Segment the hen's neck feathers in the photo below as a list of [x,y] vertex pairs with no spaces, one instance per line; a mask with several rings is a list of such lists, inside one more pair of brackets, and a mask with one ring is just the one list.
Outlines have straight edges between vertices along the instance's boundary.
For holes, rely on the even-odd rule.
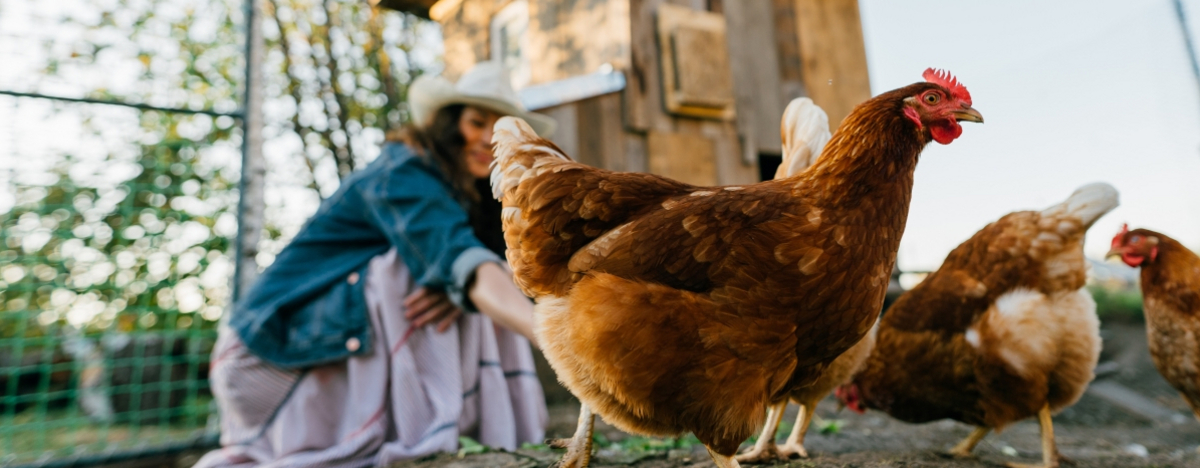
[[883,94],[856,107],[845,119],[824,149],[822,157],[808,170],[790,179],[798,190],[821,197],[834,205],[852,205],[871,195],[890,198],[901,197],[898,201],[906,200],[911,191],[914,173],[919,155],[929,140],[903,113],[904,98],[915,93],[918,84]]
[[1159,239],[1157,259],[1152,262],[1142,265],[1140,274],[1143,292],[1148,296],[1154,296],[1161,300],[1167,300],[1182,311],[1200,314],[1200,303],[1191,303],[1200,285],[1200,257],[1174,239],[1153,231],[1146,230],[1143,235],[1154,236]]

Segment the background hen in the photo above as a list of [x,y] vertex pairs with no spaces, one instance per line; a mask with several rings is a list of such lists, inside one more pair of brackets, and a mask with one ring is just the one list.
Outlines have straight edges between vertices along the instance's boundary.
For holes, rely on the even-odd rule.
[[1042,428],[1044,466],[1058,466],[1051,414],[1075,402],[1092,379],[1101,344],[1094,302],[1086,289],[1087,266],[1083,252],[1084,234],[1095,221],[1118,205],[1118,194],[1112,186],[1100,183],[1081,187],[1064,202],[1041,211],[1014,212],[989,225],[952,251],[939,269],[897,300],[882,318],[875,349],[853,383],[837,390],[838,397],[852,409],[876,408],[906,422],[923,422],[949,418],[979,427],[950,452],[965,457],[988,432],[1037,413]]
[[[793,455],[808,457],[803,442],[818,402],[839,386],[847,382],[860,368],[874,347],[875,333],[874,329],[857,343],[832,361],[811,386],[795,388],[788,399],[798,402],[799,410],[796,420],[786,442],[781,446],[777,446],[775,439],[777,431],[787,405],[787,400],[773,404],[768,408],[767,420],[755,445],[745,453],[737,456],[736,461],[762,463],[789,458]],[[781,134],[783,154],[782,161],[775,175],[776,180],[797,175],[813,164],[830,138],[827,114],[809,98],[797,98],[788,105],[781,121]]]
[[766,404],[784,401],[793,388],[810,385],[833,359],[862,339],[879,313],[906,218],[918,155],[930,140],[948,144],[962,133],[958,120],[982,121],[965,88],[947,73],[928,70],[925,82],[885,93],[858,106],[843,123],[813,167],[793,177],[747,186],[700,188],[649,174],[609,172],[576,163],[518,119],[507,117],[497,123],[494,138],[497,159],[492,174],[494,196],[502,200],[507,254],[519,286],[537,301],[534,328],[544,352],[562,382],[582,401],[580,424],[562,464],[586,467],[590,456],[592,410],[623,431],[666,436],[691,431],[706,445],[719,467],[737,466],[731,455],[762,422]]
[[1176,240],[1157,232],[1144,229],[1129,231],[1125,228],[1114,237],[1109,256],[1118,255],[1128,266],[1141,268],[1140,274],[1150,353],[1157,368],[1170,384],[1180,392],[1200,420],[1200,370],[1196,365],[1200,360],[1200,258]]

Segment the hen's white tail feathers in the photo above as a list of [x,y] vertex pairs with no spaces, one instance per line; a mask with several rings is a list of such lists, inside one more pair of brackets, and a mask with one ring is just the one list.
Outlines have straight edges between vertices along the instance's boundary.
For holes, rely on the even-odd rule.
[[529,168],[519,164],[510,164],[510,159],[520,153],[534,153],[534,157],[547,156],[567,160],[571,160],[551,144],[541,139],[532,128],[522,119],[510,116],[499,118],[494,126],[492,139],[494,159],[492,163],[490,180],[494,197],[499,200],[508,189],[514,187]]
[[781,121],[782,161],[775,175],[776,179],[793,176],[800,173],[817,161],[824,147],[831,137],[827,114],[809,98],[796,98],[788,105]]
[[1066,201],[1042,211],[1043,215],[1059,216],[1066,215],[1078,218],[1086,229],[1102,216],[1115,208],[1119,205],[1119,193],[1114,187],[1106,183],[1099,182],[1086,185],[1077,189]]

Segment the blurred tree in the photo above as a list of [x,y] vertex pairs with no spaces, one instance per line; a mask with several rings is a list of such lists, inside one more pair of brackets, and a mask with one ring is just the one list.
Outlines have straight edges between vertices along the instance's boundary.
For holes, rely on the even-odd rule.
[[[226,304],[232,264],[226,258],[235,230],[237,159],[240,131],[232,118],[99,109],[95,106],[65,105],[58,109],[76,115],[90,134],[133,133],[136,138],[101,148],[102,155],[91,160],[73,153],[95,152],[96,148],[68,148],[52,163],[12,178],[16,204],[0,214],[0,308],[0,339],[44,336],[58,324],[71,323],[75,329],[164,330],[212,328]],[[403,102],[407,84],[421,72],[437,65],[436,24],[356,0],[264,0],[266,49],[264,69],[268,210],[259,266],[266,266],[322,199],[337,189],[341,179],[376,156],[387,129],[406,121]],[[82,0],[67,8],[49,8],[58,37],[78,37],[68,44],[45,40],[39,79],[31,80],[28,90],[55,93],[65,82],[87,96],[163,106],[234,111],[240,98],[242,2],[230,0]],[[117,177],[101,169],[123,165],[132,168]],[[88,161],[99,164],[95,171],[78,170]]]

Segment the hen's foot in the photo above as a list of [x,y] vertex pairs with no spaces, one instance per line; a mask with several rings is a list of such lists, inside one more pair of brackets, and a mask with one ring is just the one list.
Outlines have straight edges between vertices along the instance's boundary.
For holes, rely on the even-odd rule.
[[741,455],[737,455],[734,459],[738,462],[758,464],[765,464],[787,459],[779,454],[775,441],[775,435],[782,418],[787,400],[768,407],[767,420],[764,425],[763,430],[754,446]]
[[990,432],[990,428],[976,427],[974,431],[963,440],[947,451],[945,455],[955,458],[975,458],[973,451],[977,444]]
[[566,448],[567,452],[552,468],[587,468],[590,462],[594,416],[587,404],[581,406],[579,420],[576,431],[573,437],[569,439],[550,439],[546,441],[546,445],[553,448]]
[[1058,465],[1057,461],[1050,463],[1036,464],[1014,463],[1006,463],[1005,466],[1009,468],[1058,468],[1059,464]]
[[1038,413],[1042,440],[1043,464],[1032,464],[1010,463],[1006,465],[1011,468],[1058,468],[1060,464],[1060,458],[1055,441],[1051,413],[1051,411],[1047,403]]
[[777,450],[782,460],[794,458],[808,458],[808,454],[805,448],[802,444],[794,443],[786,443],[780,446],[779,446]]
[[741,463],[760,464],[765,464],[772,463],[778,460],[784,459],[778,451],[775,443],[767,443],[765,444],[757,444],[745,453],[736,456],[735,460]]

